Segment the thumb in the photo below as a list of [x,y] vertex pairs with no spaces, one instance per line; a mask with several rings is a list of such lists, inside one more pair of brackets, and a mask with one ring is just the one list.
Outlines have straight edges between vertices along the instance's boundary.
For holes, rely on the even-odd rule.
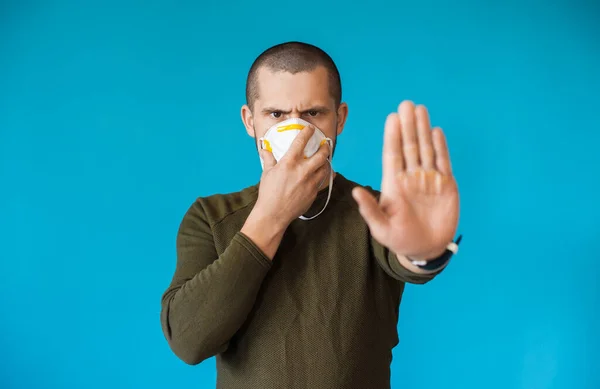
[[358,204],[359,208],[359,212],[368,225],[372,235],[378,240],[382,240],[384,238],[383,234],[389,222],[386,214],[381,209],[375,197],[365,189],[361,187],[355,187],[352,191],[353,197]]
[[264,149],[261,149],[259,152],[264,164],[264,170],[266,170],[270,169],[275,166],[277,162],[275,158],[271,152]]

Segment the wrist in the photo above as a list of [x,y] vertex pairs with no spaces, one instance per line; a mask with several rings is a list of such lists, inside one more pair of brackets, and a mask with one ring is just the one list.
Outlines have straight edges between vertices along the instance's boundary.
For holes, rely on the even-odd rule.
[[431,254],[425,255],[420,258],[409,258],[405,257],[404,259],[411,263],[411,265],[418,267],[422,271],[436,272],[442,269],[447,265],[450,260],[452,256],[458,252],[458,246],[462,238],[461,234],[456,240],[450,243],[446,246],[442,254],[437,254],[437,251],[433,252],[436,254]]
[[273,259],[285,232],[287,224],[279,222],[273,217],[256,210],[252,210],[240,232],[252,241],[269,259]]
[[287,221],[276,215],[270,212],[263,210],[259,205],[255,205],[248,217],[245,224],[251,226],[255,226],[267,232],[271,235],[276,235],[283,234],[291,222],[292,221]]
[[420,253],[413,255],[407,255],[406,257],[410,259],[412,261],[420,261],[418,262],[426,261],[430,261],[438,258],[444,254],[446,250],[446,246],[444,246],[444,247],[432,250],[424,253]]

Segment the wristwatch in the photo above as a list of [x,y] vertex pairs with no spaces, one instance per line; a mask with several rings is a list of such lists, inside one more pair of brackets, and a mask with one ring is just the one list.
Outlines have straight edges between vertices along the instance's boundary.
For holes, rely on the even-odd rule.
[[428,261],[420,260],[411,260],[409,259],[412,264],[424,270],[430,271],[438,269],[443,267],[449,261],[452,256],[458,252],[458,246],[462,238],[462,235],[459,235],[457,239],[446,246],[446,250],[442,255],[437,258]]

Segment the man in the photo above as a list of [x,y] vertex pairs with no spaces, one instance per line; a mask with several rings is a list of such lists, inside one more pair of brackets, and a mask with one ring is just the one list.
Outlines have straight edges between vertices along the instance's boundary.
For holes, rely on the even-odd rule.
[[[268,49],[255,60],[247,78],[247,103],[240,112],[248,134],[256,139],[264,172],[258,184],[236,193],[199,198],[185,214],[177,236],[177,265],[171,284],[163,295],[161,319],[163,331],[173,352],[187,364],[197,364],[212,356],[217,355],[217,387],[230,389],[245,388],[389,388],[392,348],[398,343],[397,324],[400,301],[405,283],[425,284],[442,271],[456,246],[451,244],[458,224],[459,198],[442,129],[431,129],[426,108],[405,100],[398,111],[389,115],[384,128],[383,175],[381,193],[358,185],[329,169],[336,137],[342,132],[349,108],[342,102],[339,72],[330,57],[316,46],[290,41]],[[306,151],[317,134],[322,140],[307,157]],[[297,131],[290,140],[287,134],[290,129]]]

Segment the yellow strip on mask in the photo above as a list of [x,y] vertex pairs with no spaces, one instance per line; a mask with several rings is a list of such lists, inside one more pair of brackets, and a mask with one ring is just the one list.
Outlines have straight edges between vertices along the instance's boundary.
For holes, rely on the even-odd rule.
[[301,124],[288,124],[290,125],[286,125],[277,127],[277,132],[282,132],[294,130],[302,130],[305,126]]
[[270,152],[272,152],[273,151],[269,141],[265,139],[263,139],[263,142],[266,150]]

